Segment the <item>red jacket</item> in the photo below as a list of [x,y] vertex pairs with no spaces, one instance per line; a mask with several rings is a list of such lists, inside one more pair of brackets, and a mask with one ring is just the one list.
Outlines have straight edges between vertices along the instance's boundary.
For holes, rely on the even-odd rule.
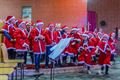
[[56,39],[57,35],[55,31],[51,32],[53,31],[47,30],[45,32],[45,39],[46,45],[51,45],[56,44]]
[[110,48],[111,48],[109,44],[109,43],[104,42],[100,41],[98,44],[98,47],[100,55],[98,60],[98,64],[103,65],[110,65],[110,61],[111,53]]
[[70,34],[69,36],[70,38],[74,38],[74,40],[70,42],[70,44],[67,48],[65,52],[67,52],[69,54],[74,55],[72,54],[77,55],[79,46],[82,44],[80,44],[81,42],[81,38],[79,34],[77,33],[73,33],[75,34]]
[[[15,30],[15,27],[12,25],[5,24],[2,29],[2,30],[6,30],[13,39],[13,34]],[[4,37],[4,41],[3,41],[5,44],[8,50],[9,49],[15,49],[14,43],[9,40],[8,38]]]
[[16,39],[15,48],[16,46],[16,51],[26,51],[27,50],[25,46],[24,48],[24,44],[25,44],[29,46],[29,43],[26,31],[24,30],[22,30],[18,28],[17,27],[14,33],[14,38]]
[[33,48],[32,48],[34,53],[38,53],[43,52],[41,53],[45,52],[45,38],[41,39],[37,39],[38,36],[40,35],[44,37],[44,30],[39,31],[37,28],[33,28],[31,31],[30,36],[32,40]]
[[56,35],[55,40],[56,43],[60,43],[59,42],[62,38],[62,36],[60,32],[61,31],[55,31],[54,34]]

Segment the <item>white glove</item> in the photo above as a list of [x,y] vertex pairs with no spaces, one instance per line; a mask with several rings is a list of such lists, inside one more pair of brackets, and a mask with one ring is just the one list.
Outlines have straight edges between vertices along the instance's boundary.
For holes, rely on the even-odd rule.
[[72,42],[72,45],[75,45],[75,42]]
[[43,40],[45,37],[43,35],[39,35],[39,38]]
[[29,49],[29,45],[26,43],[25,42],[22,46],[28,49]]
[[37,41],[41,39],[42,39],[42,40],[46,38],[42,35],[40,35],[35,37],[35,41]]

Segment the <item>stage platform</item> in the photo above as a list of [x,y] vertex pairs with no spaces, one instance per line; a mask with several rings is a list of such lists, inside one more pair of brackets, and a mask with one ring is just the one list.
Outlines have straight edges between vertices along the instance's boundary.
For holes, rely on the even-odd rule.
[[[59,68],[55,68],[55,79],[53,80],[120,80],[120,64],[118,61],[116,64],[112,65],[111,69],[110,67],[109,75],[100,75],[96,74],[98,71],[100,67],[96,66],[95,65],[92,69],[92,74],[88,75],[90,74],[87,74],[86,70],[81,66],[64,67]],[[25,79],[23,80],[34,80],[34,77],[31,76],[37,73],[35,71],[34,69],[25,69]],[[40,70],[40,73],[44,73],[44,75],[43,75],[38,79],[41,80],[50,80],[50,69],[44,69],[44,68]]]
[[[55,73],[55,80],[120,80],[120,57],[117,57],[116,60],[115,65],[112,61],[112,66],[111,66],[109,71],[109,75],[99,75],[97,74],[100,69],[100,66],[96,65],[93,66],[91,70],[92,72],[93,73],[89,75],[86,70],[82,65],[71,64],[67,64],[60,67],[56,67],[54,71]],[[32,75],[43,73],[45,74],[43,75],[38,79],[41,80],[50,80],[50,68],[46,69],[44,63],[42,63],[41,66],[40,72],[38,73],[36,73],[34,69],[34,65],[33,64],[29,64],[25,65],[25,69],[24,74],[25,72],[25,79],[23,80],[34,80],[35,77]],[[18,76],[20,75],[20,71],[18,71]],[[51,67],[51,65],[48,66]]]

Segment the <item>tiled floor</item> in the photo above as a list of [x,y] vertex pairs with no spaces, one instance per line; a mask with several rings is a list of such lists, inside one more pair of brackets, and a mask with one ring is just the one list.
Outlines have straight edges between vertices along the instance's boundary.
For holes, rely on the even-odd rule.
[[[118,62],[117,64],[112,66],[109,72],[109,75],[100,75],[94,74],[98,71],[97,70],[93,71],[94,72],[90,75],[86,73],[82,72],[83,73],[69,73],[59,74],[55,74],[55,79],[53,80],[120,80],[120,65]],[[39,80],[50,80],[50,75],[44,75],[40,77]],[[23,80],[34,80],[34,77],[25,77],[25,79]]]
[[[111,67],[109,71],[109,75],[98,75],[95,73],[99,70],[94,70],[92,74],[90,75],[86,73],[83,72],[79,73],[69,73],[59,74],[55,74],[55,79],[53,80],[120,80],[120,61],[119,63],[120,59],[120,58],[117,58],[117,63]],[[37,80],[50,80],[50,75],[44,75],[42,76]],[[25,77],[25,79],[23,80],[35,80],[34,77]]]

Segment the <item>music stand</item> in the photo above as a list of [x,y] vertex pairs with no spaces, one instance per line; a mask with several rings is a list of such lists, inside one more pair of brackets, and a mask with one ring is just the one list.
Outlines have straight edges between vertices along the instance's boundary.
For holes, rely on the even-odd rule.
[[54,46],[50,49],[52,52],[49,56],[51,63],[51,69],[50,80],[54,80],[54,75],[55,63],[59,58],[61,54],[64,50],[69,44],[72,39],[73,38],[64,38],[66,39],[61,39],[59,43]]

